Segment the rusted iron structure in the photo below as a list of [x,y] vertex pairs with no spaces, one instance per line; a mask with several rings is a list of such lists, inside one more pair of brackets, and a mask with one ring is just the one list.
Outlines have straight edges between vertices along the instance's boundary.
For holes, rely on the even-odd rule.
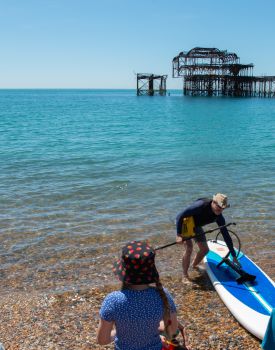
[[253,64],[241,64],[240,59],[235,53],[227,52],[227,50],[222,51],[216,48],[206,48],[196,47],[187,52],[180,52],[178,56],[174,57],[173,62],[173,70],[172,75],[174,78],[183,77],[184,82],[183,91],[184,95],[199,96],[227,96],[250,97],[275,97],[275,76],[263,76],[259,77],[253,76]]
[[147,95],[152,96],[156,94],[162,95],[166,95],[166,83],[167,75],[158,75],[143,73],[137,73],[137,94],[138,96],[143,95]]

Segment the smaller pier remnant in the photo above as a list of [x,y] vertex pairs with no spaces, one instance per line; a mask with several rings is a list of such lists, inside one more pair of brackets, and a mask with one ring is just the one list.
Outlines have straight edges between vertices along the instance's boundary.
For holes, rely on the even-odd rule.
[[137,96],[145,95],[152,96],[155,94],[164,95],[166,95],[166,83],[167,75],[156,75],[149,73],[137,73]]

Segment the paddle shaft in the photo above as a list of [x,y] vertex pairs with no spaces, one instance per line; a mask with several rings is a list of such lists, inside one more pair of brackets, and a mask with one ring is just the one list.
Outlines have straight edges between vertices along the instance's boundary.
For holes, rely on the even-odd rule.
[[[228,223],[228,224],[221,226],[217,227],[217,228],[206,231],[203,233],[198,234],[192,237],[184,238],[183,237],[183,241],[186,241],[194,238],[200,236],[210,233],[211,233],[225,227],[227,227],[231,225],[236,225],[236,223]],[[176,244],[177,244],[177,242],[174,242],[170,243],[166,245],[159,247],[155,248],[155,250],[160,250]]]

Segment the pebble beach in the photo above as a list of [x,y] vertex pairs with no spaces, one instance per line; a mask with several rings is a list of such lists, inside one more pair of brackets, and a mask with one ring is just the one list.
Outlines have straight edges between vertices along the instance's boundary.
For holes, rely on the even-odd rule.
[[[113,344],[103,347],[98,345],[95,338],[98,321],[98,312],[103,299],[108,292],[118,289],[120,285],[110,273],[110,262],[101,271],[101,277],[107,277],[107,281],[96,287],[71,290],[59,292],[52,292],[29,288],[25,284],[24,291],[17,285],[16,292],[9,293],[1,292],[0,305],[1,322],[0,327],[1,341],[6,350],[64,350],[113,349]],[[192,349],[201,350],[211,349],[216,350],[239,349],[256,350],[261,349],[259,340],[245,330],[234,318],[219,298],[212,285],[205,271],[191,271],[192,284],[188,285],[182,284],[180,271],[181,249],[177,248],[169,255],[164,250],[159,252],[157,260],[164,262],[158,266],[163,285],[170,291],[174,298],[177,306],[178,317],[181,323],[185,324],[188,341]],[[274,267],[270,263],[271,257],[267,255],[261,262],[261,267],[274,279]]]

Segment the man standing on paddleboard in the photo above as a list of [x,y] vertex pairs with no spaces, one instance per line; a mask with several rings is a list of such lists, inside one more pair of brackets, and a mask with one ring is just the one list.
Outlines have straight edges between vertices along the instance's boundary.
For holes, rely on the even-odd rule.
[[[199,249],[192,263],[192,268],[198,268],[199,263],[200,263],[209,250],[204,232],[202,228],[204,226],[211,223],[216,222],[218,226],[223,226],[221,232],[229,250],[233,258],[235,264],[240,265],[236,257],[236,253],[234,249],[232,240],[226,227],[225,226],[225,220],[222,214],[223,210],[229,207],[227,196],[218,192],[212,199],[202,198],[198,199],[191,205],[178,214],[176,219],[177,237],[176,241],[180,244],[184,244],[185,249],[182,260],[183,274],[183,282],[187,284],[190,280],[189,279],[188,271],[190,264],[193,247],[193,240],[194,239],[196,243]],[[183,230],[190,229],[190,224],[192,230],[194,233],[194,238],[185,241],[182,235],[183,235]]]

